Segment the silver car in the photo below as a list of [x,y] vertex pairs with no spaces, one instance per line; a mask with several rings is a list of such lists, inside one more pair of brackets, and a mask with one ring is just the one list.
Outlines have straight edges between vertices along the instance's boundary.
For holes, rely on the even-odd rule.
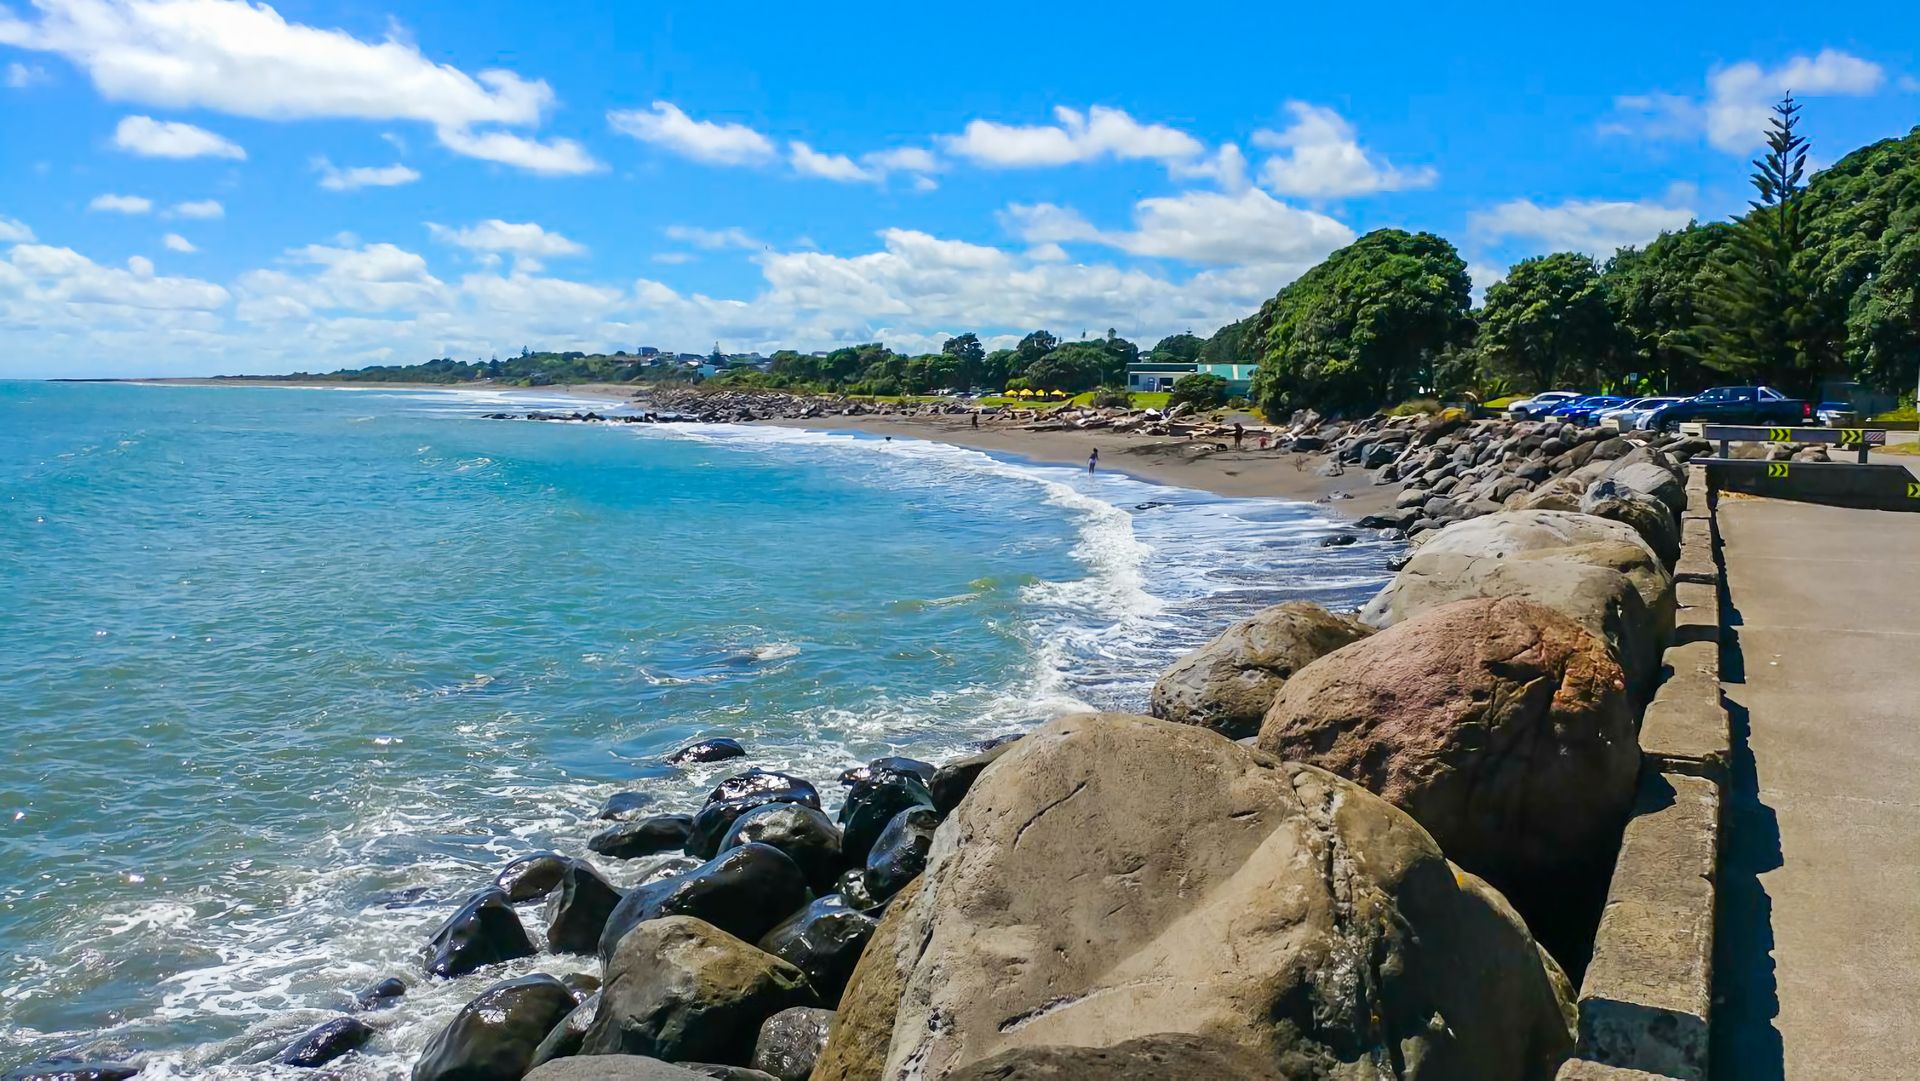
[[1599,423],[1620,432],[1637,429],[1646,429],[1648,420],[1653,412],[1664,406],[1688,400],[1682,397],[1663,396],[1637,399],[1602,416]]

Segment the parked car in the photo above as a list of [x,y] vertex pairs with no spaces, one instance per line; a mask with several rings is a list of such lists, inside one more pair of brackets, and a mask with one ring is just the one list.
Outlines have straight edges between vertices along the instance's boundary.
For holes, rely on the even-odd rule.
[[1620,396],[1608,395],[1597,395],[1579,399],[1556,408],[1547,415],[1552,418],[1557,418],[1581,427],[1598,424],[1593,415],[1600,409],[1612,408],[1624,403],[1626,399]]
[[1687,400],[1677,396],[1657,396],[1633,400],[1620,407],[1599,414],[1599,423],[1621,432],[1645,427],[1645,420],[1657,409]]
[[1509,415],[1514,419],[1538,419],[1545,416],[1551,410],[1570,401],[1583,397],[1582,393],[1569,391],[1551,391],[1538,394],[1530,398],[1512,402],[1507,407]]
[[1618,431],[1618,426],[1607,423],[1614,416],[1637,407],[1649,399],[1643,397],[1628,399],[1616,405],[1594,410],[1591,416],[1594,426],[1614,428]]
[[1819,423],[1828,427],[1846,427],[1855,425],[1858,420],[1858,414],[1854,406],[1848,402],[1830,402],[1821,402],[1815,409],[1815,416]]
[[1649,415],[1644,427],[1659,431],[1672,431],[1679,423],[1696,422],[1727,424],[1792,426],[1810,424],[1813,420],[1813,403],[1787,397],[1773,388],[1764,386],[1730,386],[1713,388],[1693,398],[1661,407]]

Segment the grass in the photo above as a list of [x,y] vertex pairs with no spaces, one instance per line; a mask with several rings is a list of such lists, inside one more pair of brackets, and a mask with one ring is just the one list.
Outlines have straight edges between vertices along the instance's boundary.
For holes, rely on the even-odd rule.
[[1514,402],[1523,400],[1531,396],[1524,394],[1516,394],[1481,402],[1483,408],[1494,410],[1504,410]]

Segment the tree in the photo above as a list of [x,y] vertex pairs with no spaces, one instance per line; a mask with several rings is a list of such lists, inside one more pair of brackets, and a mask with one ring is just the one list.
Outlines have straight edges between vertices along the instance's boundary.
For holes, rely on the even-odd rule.
[[1272,418],[1305,406],[1332,412],[1366,412],[1398,400],[1433,381],[1432,363],[1443,350],[1466,339],[1473,325],[1468,315],[1470,283],[1464,263],[1451,244],[1434,234],[1385,229],[1372,232],[1333,254],[1282,290],[1248,321],[1239,362],[1257,362],[1253,392],[1261,408]]
[[1911,393],[1920,374],[1920,126],[1901,138],[1884,140],[1855,150],[1812,178],[1802,199],[1808,249],[1804,265],[1825,336],[1844,340],[1843,358],[1853,377],[1873,387],[1903,395]]
[[1725,277],[1735,226],[1715,223],[1663,234],[1643,249],[1622,248],[1608,261],[1601,277],[1631,358],[1622,364],[1646,375],[1653,388],[1661,392],[1689,391],[1709,380],[1702,359],[1711,346],[1709,322],[1714,293]]
[[1169,397],[1169,407],[1188,403],[1198,410],[1214,409],[1226,401],[1227,382],[1223,377],[1207,373],[1197,373],[1183,376],[1174,382]]
[[1149,350],[1148,357],[1153,360],[1167,362],[1190,362],[1198,360],[1206,341],[1190,333],[1182,333],[1164,337]]
[[952,385],[963,389],[979,382],[984,366],[985,350],[976,334],[970,332],[948,338],[942,345],[941,353],[956,360],[956,373],[952,379]]
[[1833,328],[1821,316],[1807,268],[1808,236],[1803,209],[1808,141],[1797,132],[1800,107],[1788,93],[1774,108],[1766,139],[1767,151],[1754,161],[1751,182],[1759,195],[1736,226],[1732,261],[1714,300],[1714,347],[1707,360],[1712,366],[1756,380],[1810,391],[1821,370],[1831,366],[1839,351]]
[[1057,338],[1045,330],[1036,330],[1022,339],[1015,348],[1019,368],[1023,370],[1057,348],[1060,344]]
[[1591,382],[1612,371],[1621,337],[1597,266],[1591,257],[1569,251],[1523,260],[1512,268],[1504,280],[1488,288],[1479,326],[1480,349],[1487,365],[1497,372],[1513,375],[1537,391],[1548,391],[1563,382]]
[[1195,359],[1202,363],[1217,364],[1248,363],[1246,335],[1255,318],[1250,316],[1222,327],[1204,343]]
[[1077,393],[1089,390],[1103,382],[1110,357],[1098,342],[1074,342],[1053,349],[1026,368],[1022,375],[1033,387]]

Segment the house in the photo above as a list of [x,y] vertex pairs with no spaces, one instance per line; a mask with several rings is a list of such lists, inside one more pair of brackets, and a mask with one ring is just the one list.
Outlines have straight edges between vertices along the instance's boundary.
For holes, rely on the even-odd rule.
[[1231,397],[1245,397],[1251,393],[1253,373],[1258,365],[1250,364],[1208,363],[1141,359],[1129,364],[1127,368],[1127,388],[1131,391],[1160,392],[1169,391],[1181,377],[1193,374],[1209,374],[1221,377],[1227,384],[1227,394]]

